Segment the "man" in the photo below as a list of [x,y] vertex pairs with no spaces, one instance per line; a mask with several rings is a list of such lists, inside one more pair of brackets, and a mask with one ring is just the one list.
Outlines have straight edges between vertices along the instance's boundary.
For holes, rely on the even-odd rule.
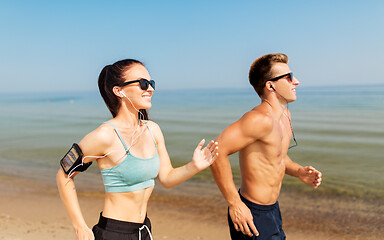
[[[285,239],[279,207],[277,200],[279,195],[284,175],[287,174],[298,178],[305,183],[316,188],[321,184],[321,173],[313,167],[303,167],[291,160],[287,154],[290,142],[293,134],[290,113],[287,108],[287,104],[296,100],[296,88],[300,83],[293,75],[287,64],[289,58],[283,54],[267,54],[255,60],[250,68],[249,81],[262,100],[261,104],[244,114],[241,119],[235,122],[225,129],[216,139],[220,146],[219,151],[219,156],[216,161],[211,167],[211,171],[218,186],[229,205],[228,220],[232,239]],[[240,190],[236,189],[232,176],[231,168],[227,156],[239,151],[239,159],[242,179]]]

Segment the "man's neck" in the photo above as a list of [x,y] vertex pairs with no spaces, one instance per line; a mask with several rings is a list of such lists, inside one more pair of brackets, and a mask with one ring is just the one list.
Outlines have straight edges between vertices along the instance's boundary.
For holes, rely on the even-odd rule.
[[272,110],[272,113],[279,118],[283,115],[286,110],[287,107],[286,102],[282,102],[274,96],[270,95],[270,96],[263,98],[262,97],[262,102],[267,103],[265,104],[269,105]]

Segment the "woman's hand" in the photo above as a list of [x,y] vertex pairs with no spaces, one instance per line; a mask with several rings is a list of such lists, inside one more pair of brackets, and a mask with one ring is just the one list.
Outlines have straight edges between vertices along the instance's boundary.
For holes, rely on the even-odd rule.
[[197,146],[194,152],[192,160],[193,166],[197,169],[195,170],[200,171],[208,167],[215,161],[218,156],[218,143],[213,141],[213,140],[209,142],[209,143],[204,149],[203,147],[205,140],[203,139]]
[[85,225],[78,228],[75,228],[76,238],[76,240],[94,240],[95,238],[93,233],[92,230]]

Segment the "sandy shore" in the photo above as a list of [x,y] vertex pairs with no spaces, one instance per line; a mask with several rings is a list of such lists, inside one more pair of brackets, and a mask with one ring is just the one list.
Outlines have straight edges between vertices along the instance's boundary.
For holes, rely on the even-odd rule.
[[[279,200],[282,211],[284,226],[288,239],[384,239],[384,207],[377,203],[369,203],[359,200],[335,199],[306,196],[283,192]],[[230,239],[226,219],[226,204],[214,184],[190,181],[172,189],[165,189],[158,184],[150,201],[148,215],[152,222],[154,239],[194,240],[199,239],[212,239],[225,240]],[[23,179],[2,175],[0,179],[0,190],[1,194],[0,203],[0,239],[26,239],[30,240],[61,239],[75,239],[69,219],[62,205],[53,178],[52,182]],[[87,180],[100,181],[96,175],[85,174],[76,179],[81,207],[87,222],[90,227],[96,223],[103,204],[102,184],[87,185]]]

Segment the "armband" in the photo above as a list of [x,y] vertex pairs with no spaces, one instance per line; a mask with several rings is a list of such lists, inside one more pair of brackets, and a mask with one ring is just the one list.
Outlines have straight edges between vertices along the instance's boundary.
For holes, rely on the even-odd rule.
[[87,163],[83,163],[83,154],[78,144],[74,143],[71,148],[61,160],[60,159],[60,164],[63,170],[67,175],[75,171],[83,172],[84,171],[93,163],[91,162]]

